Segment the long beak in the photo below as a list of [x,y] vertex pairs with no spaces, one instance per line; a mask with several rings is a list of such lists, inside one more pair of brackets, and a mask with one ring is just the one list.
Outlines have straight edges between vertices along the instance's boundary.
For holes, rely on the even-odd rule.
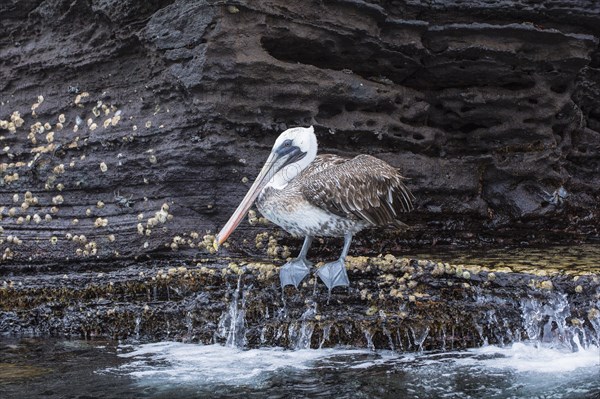
[[218,234],[215,241],[215,250],[223,243],[236,228],[240,223],[255,200],[261,191],[278,170],[279,169],[277,160],[280,157],[272,152],[249,190],[228,221]]

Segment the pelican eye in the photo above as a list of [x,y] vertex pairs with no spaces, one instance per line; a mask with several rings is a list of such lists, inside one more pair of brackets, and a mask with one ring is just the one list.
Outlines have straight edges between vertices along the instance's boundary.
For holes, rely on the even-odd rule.
[[293,141],[294,140],[288,139],[287,139],[279,145],[279,146],[276,150],[277,154],[280,156],[286,156],[300,149],[297,148],[299,147],[294,146]]

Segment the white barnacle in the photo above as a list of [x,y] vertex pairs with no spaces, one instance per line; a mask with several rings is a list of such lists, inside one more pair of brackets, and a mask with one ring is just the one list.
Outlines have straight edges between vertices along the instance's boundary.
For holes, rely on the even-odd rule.
[[108,220],[105,218],[98,217],[95,221],[94,226],[97,228],[106,227],[108,224]]
[[14,111],[11,115],[11,121],[14,125],[15,128],[18,128],[22,126],[24,122],[23,118],[21,116],[19,111]]
[[102,173],[103,171],[103,173],[107,171],[107,166],[105,162],[101,162],[100,165],[100,169]]

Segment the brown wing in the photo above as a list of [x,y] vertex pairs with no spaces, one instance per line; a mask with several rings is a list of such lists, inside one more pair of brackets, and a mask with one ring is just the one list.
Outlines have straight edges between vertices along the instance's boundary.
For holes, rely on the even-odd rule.
[[352,218],[359,218],[373,225],[381,225],[394,224],[400,227],[407,226],[398,219],[400,213],[407,212],[413,209],[413,196],[403,182],[403,178],[396,169],[380,159],[367,155],[360,155],[352,159],[347,159],[332,155],[327,154],[318,156],[311,164],[298,178],[302,193],[307,200],[314,205],[337,215]]

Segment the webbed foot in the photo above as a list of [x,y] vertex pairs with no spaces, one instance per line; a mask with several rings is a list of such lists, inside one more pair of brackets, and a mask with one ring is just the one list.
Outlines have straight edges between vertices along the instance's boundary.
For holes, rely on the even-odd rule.
[[304,259],[300,258],[296,258],[282,266],[280,270],[280,280],[282,288],[288,285],[293,285],[297,288],[302,281],[309,273],[312,263]]
[[344,262],[342,260],[338,260],[333,262],[325,264],[317,270],[316,274],[318,275],[328,288],[330,292],[334,287],[339,286],[349,286],[349,281]]

